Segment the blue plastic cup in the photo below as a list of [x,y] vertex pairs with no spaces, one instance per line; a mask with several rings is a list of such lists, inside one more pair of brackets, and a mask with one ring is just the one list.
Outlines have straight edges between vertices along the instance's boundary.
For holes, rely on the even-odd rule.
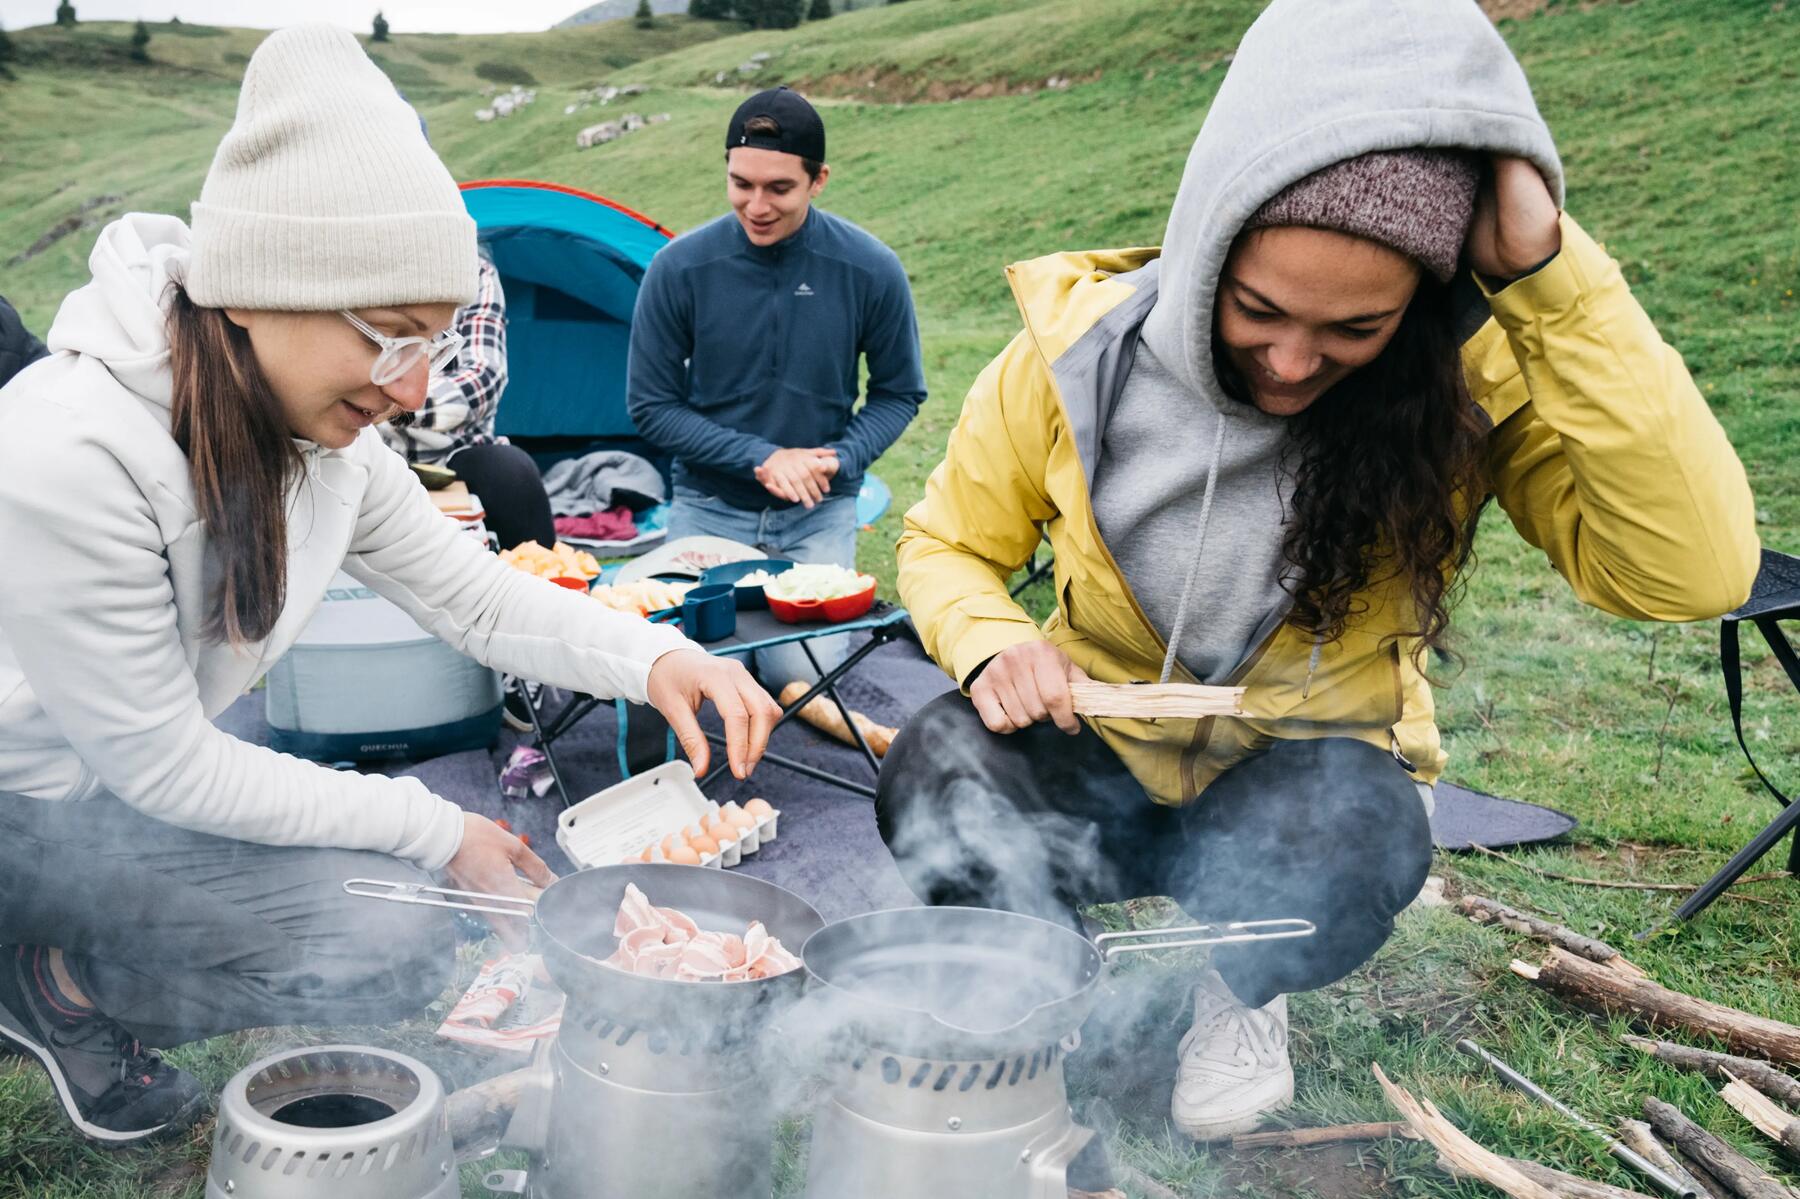
[[708,584],[694,587],[687,592],[681,605],[681,620],[686,635],[695,642],[713,642],[729,636],[735,631],[737,613],[735,585],[730,584]]

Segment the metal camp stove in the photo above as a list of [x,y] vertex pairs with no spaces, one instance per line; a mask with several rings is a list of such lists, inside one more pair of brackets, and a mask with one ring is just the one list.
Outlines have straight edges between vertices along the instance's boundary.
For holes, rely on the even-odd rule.
[[531,1152],[529,1170],[491,1170],[484,1181],[490,1191],[539,1199],[767,1199],[772,1193],[773,1107],[767,1100],[765,1043],[774,1023],[805,989],[802,971],[740,982],[685,982],[630,974],[603,964],[616,948],[613,922],[628,884],[636,884],[654,904],[680,909],[703,928],[740,932],[754,919],[785,944],[797,948],[824,924],[817,911],[789,891],[748,875],[701,867],[638,863],[584,870],[557,880],[532,903],[511,898],[354,879],[345,888],[373,898],[532,918],[546,968],[567,997],[559,1033],[534,1059],[532,1080],[502,1142]]
[[852,1060],[814,1116],[806,1199],[846,1196],[1015,1196],[1032,1199],[1066,1199],[1066,1168],[1093,1134],[1073,1121],[1063,1079],[1064,1043],[1054,1042],[1023,1052],[987,1060],[924,1059],[879,1051]]
[[853,1048],[840,1056],[829,1094],[814,1113],[805,1199],[1066,1199],[1068,1166],[1094,1134],[1074,1121],[1065,1086],[1064,1060],[1079,1047],[1079,1029],[1094,1006],[1109,962],[1123,953],[1311,936],[1313,925],[1301,920],[1276,920],[1103,935],[1093,941],[1061,925],[1007,912],[945,907],[878,912],[829,925],[807,943],[803,957],[814,985],[811,1020],[838,1025]]
[[232,1078],[221,1093],[204,1193],[208,1199],[454,1199],[459,1191],[445,1109],[445,1092],[435,1073],[408,1055],[368,1046],[329,1045],[281,1052],[255,1062]]

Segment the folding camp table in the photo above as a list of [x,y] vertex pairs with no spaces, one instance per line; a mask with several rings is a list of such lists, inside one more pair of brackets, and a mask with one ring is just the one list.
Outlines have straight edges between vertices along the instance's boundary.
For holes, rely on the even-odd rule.
[[[880,761],[868,745],[837,689],[837,684],[879,647],[902,637],[917,640],[905,609],[879,601],[865,616],[845,622],[795,625],[782,623],[763,609],[738,611],[736,631],[729,637],[703,646],[713,655],[739,657],[782,644],[798,644],[819,676],[819,681],[794,703],[785,706],[775,728],[779,728],[815,698],[823,694],[838,708],[873,776],[879,775]],[[539,748],[544,753],[563,806],[573,803],[556,758],[553,744],[603,703],[614,702],[618,715],[618,757],[622,778],[632,773],[625,753],[629,704],[622,700],[609,701],[586,695],[574,695],[554,715],[547,718],[529,698],[527,704]],[[774,752],[765,752],[762,763],[777,765],[872,799],[875,795],[874,787]],[[828,671],[820,666],[811,643],[819,638],[867,631],[869,639]],[[729,768],[723,758],[700,782],[703,787]],[[669,733],[665,757],[674,756],[673,732]],[[723,736],[709,732],[708,737],[715,745],[724,745]]]

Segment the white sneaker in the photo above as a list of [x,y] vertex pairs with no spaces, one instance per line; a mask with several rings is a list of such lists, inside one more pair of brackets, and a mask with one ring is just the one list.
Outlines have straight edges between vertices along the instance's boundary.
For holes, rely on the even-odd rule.
[[1286,996],[1279,996],[1261,1009],[1242,1005],[1214,970],[1208,969],[1194,989],[1194,1023],[1180,1042],[1178,1072],[1171,1103],[1171,1120],[1182,1133],[1197,1141],[1215,1141],[1255,1129],[1266,1116],[1292,1104],[1295,1080],[1289,1058]]

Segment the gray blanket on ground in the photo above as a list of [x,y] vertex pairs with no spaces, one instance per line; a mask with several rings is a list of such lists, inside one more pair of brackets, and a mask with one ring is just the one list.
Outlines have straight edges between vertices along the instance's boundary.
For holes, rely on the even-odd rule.
[[543,481],[554,516],[584,516],[614,507],[616,493],[628,493],[660,504],[668,499],[664,480],[654,465],[639,456],[620,450],[605,450],[558,462],[545,473]]

